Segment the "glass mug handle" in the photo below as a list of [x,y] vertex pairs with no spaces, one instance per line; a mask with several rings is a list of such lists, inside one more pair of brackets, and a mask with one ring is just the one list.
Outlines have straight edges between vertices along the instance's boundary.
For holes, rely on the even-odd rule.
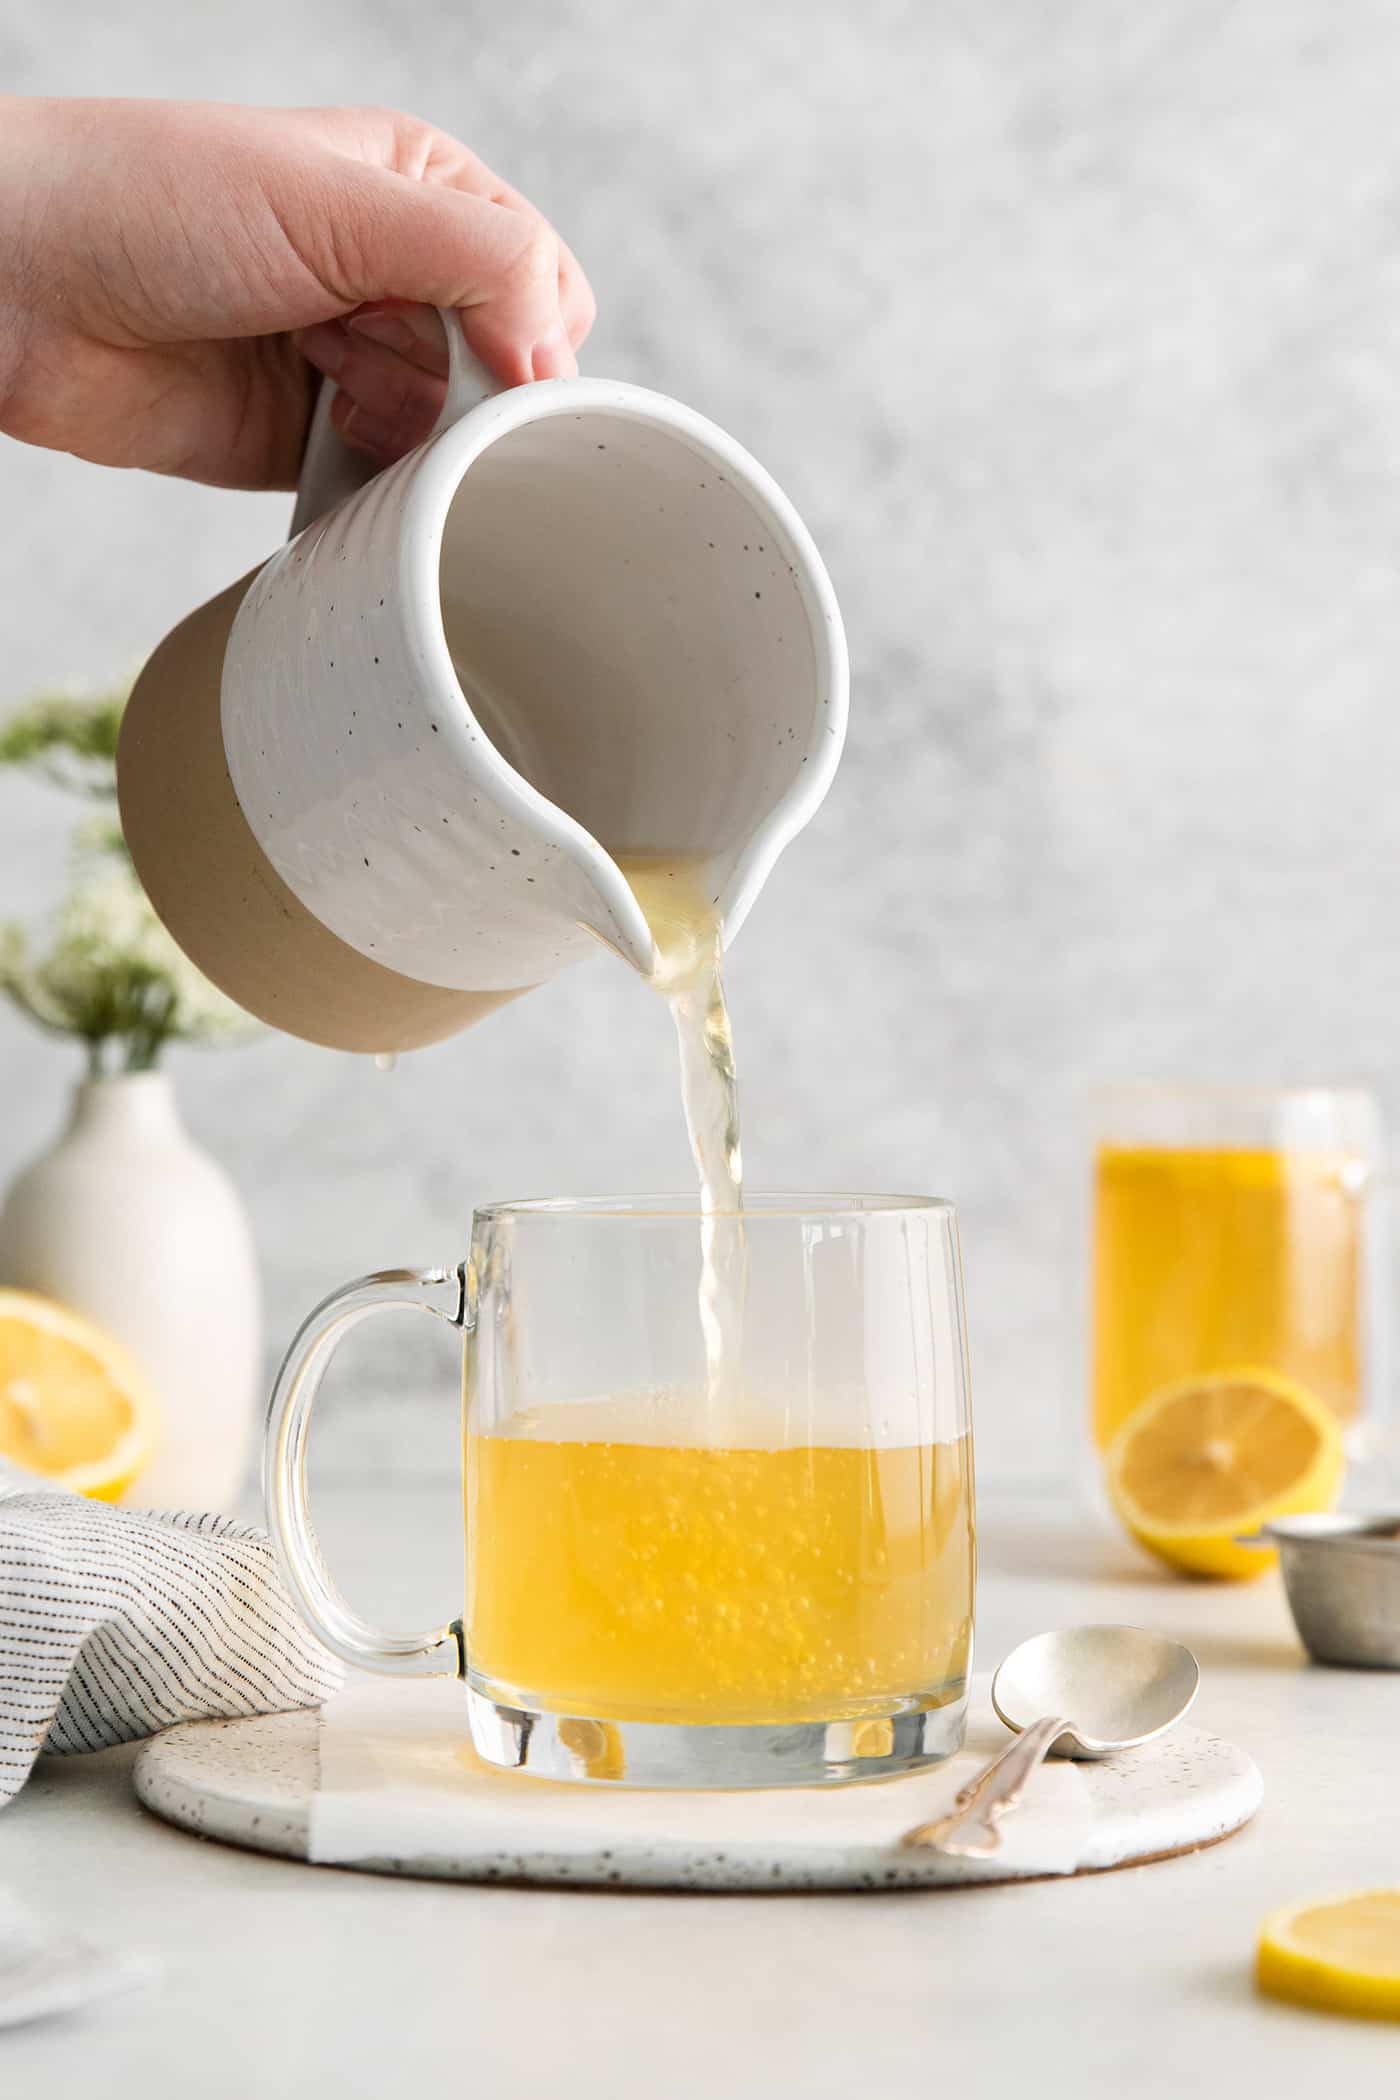
[[460,1620],[414,1634],[387,1633],[374,1627],[352,1610],[331,1579],[310,1521],[305,1458],[310,1419],[320,1387],[335,1350],[353,1328],[377,1313],[394,1310],[425,1312],[460,1330],[467,1324],[466,1265],[450,1269],[392,1270],[369,1275],[334,1292],[313,1311],[296,1334],[279,1371],[266,1414],[263,1480],[268,1526],[284,1580],[302,1617],[324,1645],[348,1664],[392,1675],[464,1675],[464,1658]]

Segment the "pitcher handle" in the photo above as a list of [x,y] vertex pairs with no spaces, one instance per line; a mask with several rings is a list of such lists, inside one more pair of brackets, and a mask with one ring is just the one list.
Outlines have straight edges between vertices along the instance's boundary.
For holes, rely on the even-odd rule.
[[333,1353],[352,1328],[379,1312],[404,1309],[429,1313],[462,1330],[467,1324],[467,1285],[465,1265],[452,1269],[392,1270],[365,1277],[333,1293],[305,1321],[288,1350],[269,1401],[264,1442],[263,1480],[268,1526],[281,1571],[299,1612],[323,1644],[346,1663],[392,1675],[464,1675],[465,1664],[460,1620],[410,1635],[378,1630],[352,1610],[331,1579],[310,1520],[305,1467],[306,1442],[312,1411]]
[[[289,535],[293,538],[318,517],[363,486],[379,471],[371,460],[344,444],[331,422],[331,409],[337,388],[326,378],[320,387],[311,418]],[[449,369],[445,402],[429,437],[435,437],[458,421],[483,400],[500,389],[500,383],[469,349],[458,310],[436,309],[446,334]]]

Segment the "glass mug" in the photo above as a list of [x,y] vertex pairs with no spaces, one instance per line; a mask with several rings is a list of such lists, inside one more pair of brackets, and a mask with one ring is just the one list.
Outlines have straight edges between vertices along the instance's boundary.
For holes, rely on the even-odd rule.
[[1251,1367],[1284,1376],[1316,1395],[1351,1432],[1379,1384],[1386,1338],[1375,1280],[1386,1221],[1375,1200],[1382,1186],[1380,1123],[1373,1099],[1361,1089],[1160,1086],[1110,1088],[1098,1100],[1094,1203],[1092,1420],[1095,1442],[1105,1449],[1128,1417],[1151,1395],[1187,1379]]
[[[885,1777],[946,1758],[962,1743],[972,1636],[974,1545],[967,1349],[957,1222],[950,1204],[911,1197],[755,1197],[738,1217],[705,1221],[741,1236],[747,1306],[731,1377],[710,1392],[697,1307],[702,1216],[693,1199],[508,1202],[476,1213],[468,1258],[457,1268],[375,1275],[333,1294],[307,1320],[288,1353],[269,1405],[264,1482],[270,1528],[288,1586],[308,1624],[346,1662],[389,1673],[460,1676],[473,1747],[490,1764],[565,1779],[690,1787],[805,1784]],[[358,1618],[335,1589],[309,1522],[304,1459],[309,1420],[328,1361],[346,1332],[374,1312],[403,1308],[429,1312],[464,1332],[465,1605],[460,1619],[417,1634],[385,1634]]]

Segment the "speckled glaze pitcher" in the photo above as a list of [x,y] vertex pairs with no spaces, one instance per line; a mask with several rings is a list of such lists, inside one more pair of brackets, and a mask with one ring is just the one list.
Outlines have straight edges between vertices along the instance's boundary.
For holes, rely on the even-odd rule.
[[430,440],[377,476],[339,444],[321,390],[289,545],[166,637],[141,675],[126,714],[118,765],[123,826],[143,882],[176,940],[219,986],[257,1015],[301,1037],[356,1051],[395,1052],[447,1036],[604,944],[643,973],[653,968],[652,937],[613,855],[656,850],[702,856],[730,939],[781,850],[821,802],[839,758],[846,718],[848,664],[831,583],[807,531],[774,480],[724,432],[680,403],[629,384],[580,377],[499,391],[469,353],[457,315],[444,315],[451,362],[446,407]]

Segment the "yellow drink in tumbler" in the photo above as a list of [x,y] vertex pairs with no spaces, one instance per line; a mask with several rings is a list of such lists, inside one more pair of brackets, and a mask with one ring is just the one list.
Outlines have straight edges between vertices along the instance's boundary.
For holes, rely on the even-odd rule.
[[1364,1367],[1362,1319],[1365,1163],[1350,1153],[1241,1149],[1134,1148],[1105,1145],[1098,1151],[1094,1239],[1094,1431],[1100,1448],[1148,1396],[1194,1375],[1249,1366],[1280,1372],[1312,1393],[1345,1421],[1359,1408]]
[[968,1666],[972,1610],[971,1459],[966,1439],[918,1446],[721,1448],[628,1439],[618,1402],[544,1407],[507,1434],[469,1433],[466,1439],[467,1649],[473,1676],[553,1711],[621,1721],[762,1723],[886,1714],[899,1702],[932,1707],[960,1695]]

